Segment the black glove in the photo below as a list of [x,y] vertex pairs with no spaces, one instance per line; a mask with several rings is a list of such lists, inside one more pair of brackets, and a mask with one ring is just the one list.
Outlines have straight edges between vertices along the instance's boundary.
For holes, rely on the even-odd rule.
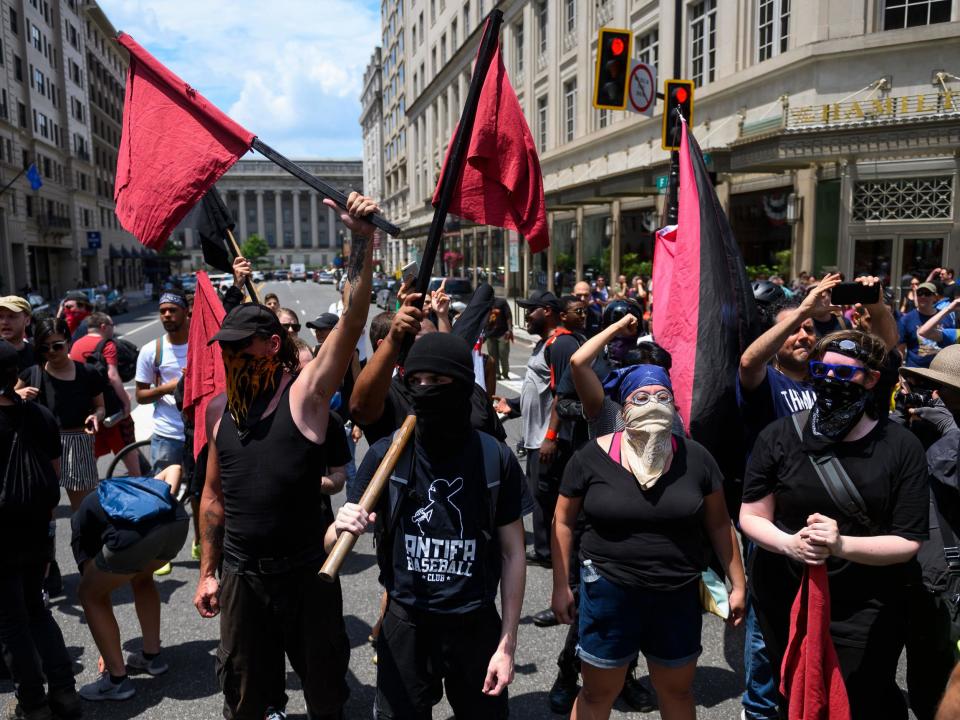
[[957,429],[957,425],[951,412],[941,403],[932,407],[923,407],[912,409],[909,412],[913,419],[911,424],[921,422],[929,424],[941,437],[949,431],[953,429]]

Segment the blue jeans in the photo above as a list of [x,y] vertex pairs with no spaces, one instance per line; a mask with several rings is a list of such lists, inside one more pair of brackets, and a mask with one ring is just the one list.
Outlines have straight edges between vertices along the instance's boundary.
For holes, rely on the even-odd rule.
[[[753,600],[748,594],[745,621],[745,629],[746,633],[744,649],[745,681],[745,690],[741,700],[747,720],[771,720],[779,717],[779,692],[774,680],[768,653],[754,609]],[[753,543],[745,542],[745,551],[746,563],[748,568],[756,547]]]
[[181,440],[154,435],[151,440],[151,452],[153,463],[151,470],[152,475],[156,475],[168,466],[182,463],[185,446],[185,441]]

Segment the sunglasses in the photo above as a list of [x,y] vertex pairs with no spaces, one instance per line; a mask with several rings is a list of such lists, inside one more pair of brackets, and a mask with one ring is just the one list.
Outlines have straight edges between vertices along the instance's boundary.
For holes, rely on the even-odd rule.
[[916,290],[916,294],[921,297],[928,297],[933,296],[933,293],[928,290],[924,289]]
[[652,400],[662,404],[669,404],[673,402],[673,396],[668,390],[661,390],[654,393],[639,392],[628,399],[628,402],[638,406],[644,406]]
[[853,380],[857,373],[867,369],[862,366],[854,366],[842,364],[832,364],[819,361],[809,361],[809,370],[811,377],[819,379],[826,378],[832,370],[835,378],[844,382],[848,382]]
[[53,351],[58,352],[63,350],[67,347],[68,343],[67,341],[58,341],[48,344],[44,344],[38,345],[38,350],[44,353]]
[[292,330],[295,332],[299,332],[301,329],[301,325],[298,323],[281,323],[281,326],[288,331]]

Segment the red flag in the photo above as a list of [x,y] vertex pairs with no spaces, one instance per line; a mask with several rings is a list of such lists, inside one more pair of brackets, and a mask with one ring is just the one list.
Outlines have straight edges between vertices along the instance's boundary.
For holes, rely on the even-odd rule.
[[131,53],[125,95],[122,135],[117,161],[115,188],[116,213],[122,225],[147,247],[160,248],[177,225],[221,176],[250,148],[255,136],[237,124],[158,61],[128,35],[120,33],[117,41]]
[[[455,188],[448,212],[479,223],[516,230],[524,235],[533,253],[548,248],[549,242],[541,168],[531,133],[505,69],[499,45],[493,57],[481,91],[474,125],[461,180]],[[434,206],[439,201],[439,182],[433,197]],[[444,164],[448,161],[452,145],[451,141]]]
[[680,181],[678,226],[664,228],[656,235],[653,290],[653,330],[656,340],[672,354],[671,376],[677,408],[690,435],[709,450],[727,476],[737,475],[745,454],[736,397],[736,380],[740,355],[759,332],[759,317],[740,251],[707,172],[699,146],[684,121],[679,160]]
[[225,312],[219,297],[205,272],[201,271],[197,273],[197,282],[190,325],[187,364],[184,373],[184,412],[190,407],[193,411],[195,429],[193,450],[195,458],[207,441],[205,416],[207,407],[212,398],[225,391],[225,371],[219,343],[208,346],[207,341],[218,332],[225,316]]

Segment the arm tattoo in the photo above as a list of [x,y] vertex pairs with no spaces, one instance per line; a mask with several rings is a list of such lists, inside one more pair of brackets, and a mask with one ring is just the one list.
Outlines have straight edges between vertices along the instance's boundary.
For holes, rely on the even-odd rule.
[[367,246],[370,240],[364,235],[356,233],[352,233],[351,252],[348,267],[347,278],[351,285],[351,294],[363,270]]
[[203,540],[210,542],[217,550],[222,550],[225,531],[223,520],[220,514],[209,510],[204,513],[204,519]]

